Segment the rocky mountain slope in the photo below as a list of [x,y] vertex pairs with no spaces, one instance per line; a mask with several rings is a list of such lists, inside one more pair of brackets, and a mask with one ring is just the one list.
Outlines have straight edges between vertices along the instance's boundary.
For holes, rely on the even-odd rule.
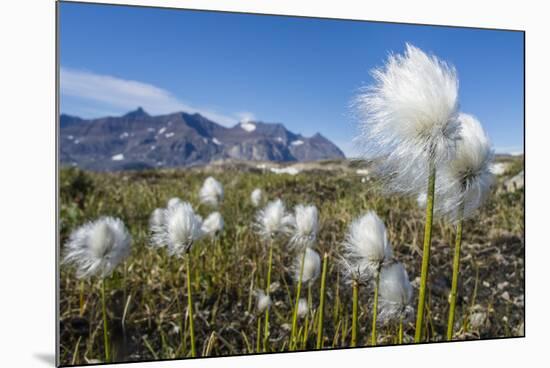
[[228,159],[259,161],[292,162],[311,161],[327,159],[343,158],[344,154],[337,146],[318,133],[311,137],[307,137],[288,131],[283,124],[250,121],[241,123],[229,128],[220,125],[198,114],[189,114],[181,112],[157,116],[151,116],[141,108],[119,117],[107,117],[88,120],[63,114],[60,117],[60,159],[62,165],[70,165],[92,170],[105,171],[167,167],[181,167],[201,165],[214,161]]

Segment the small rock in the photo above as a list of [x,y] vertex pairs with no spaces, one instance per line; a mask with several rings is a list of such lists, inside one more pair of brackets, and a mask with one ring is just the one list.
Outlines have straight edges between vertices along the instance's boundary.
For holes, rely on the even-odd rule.
[[472,329],[477,330],[479,330],[484,324],[487,318],[487,317],[486,313],[481,312],[477,312],[470,315],[469,320],[470,325]]

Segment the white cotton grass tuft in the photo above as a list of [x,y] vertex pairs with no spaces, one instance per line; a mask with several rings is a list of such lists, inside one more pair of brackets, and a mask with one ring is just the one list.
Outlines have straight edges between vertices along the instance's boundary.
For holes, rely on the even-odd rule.
[[[494,175],[490,169],[494,156],[490,142],[479,121],[473,116],[461,113],[458,119],[461,125],[460,138],[457,142],[455,157],[444,165],[438,166],[438,178],[435,189],[435,202],[434,211],[435,215],[447,218],[452,222],[471,217],[486,199],[494,182]],[[419,207],[424,208],[426,204],[426,193],[419,193],[417,200]],[[464,205],[462,215],[460,211],[460,206]]]
[[381,324],[386,324],[392,322],[398,322],[402,319],[404,321],[408,320],[413,314],[413,309],[410,304],[411,302],[413,290],[406,271],[401,263],[395,263],[382,268],[380,275],[379,292],[379,305],[377,322]]
[[110,217],[102,217],[94,221],[86,223],[72,232],[68,241],[65,246],[65,255],[63,263],[72,263],[76,268],[76,274],[78,278],[84,278],[97,275],[103,278],[110,275],[116,266],[124,260],[129,255],[130,251],[131,237],[121,219]]
[[199,198],[201,203],[209,205],[216,208],[223,199],[224,192],[222,184],[214,178],[210,176],[204,182],[199,192]]
[[292,215],[287,212],[283,202],[279,199],[267,203],[265,207],[257,212],[254,225],[256,231],[263,239],[274,239],[276,236],[289,234],[294,223],[294,219]]
[[319,217],[317,208],[313,205],[304,206],[300,204],[295,207],[295,213],[293,225],[294,229],[289,245],[301,249],[313,246],[317,238],[317,234],[319,229]]
[[210,236],[214,236],[218,234],[222,231],[224,226],[224,222],[223,218],[220,213],[216,211],[207,216],[205,220],[203,221],[201,231],[206,235]]
[[256,296],[256,307],[257,311],[259,314],[263,313],[266,309],[270,307],[272,303],[270,296],[266,294],[263,290],[259,289],[258,288],[255,292]]
[[169,254],[179,256],[187,253],[191,246],[205,234],[202,231],[202,220],[201,216],[197,215],[190,204],[186,202],[182,202],[166,209],[165,212],[165,218],[164,229],[161,236],[163,241],[167,246]]
[[302,283],[309,283],[311,286],[319,276],[320,272],[321,264],[321,260],[319,254],[311,248],[306,248],[304,257],[302,253],[297,255],[293,267],[293,276],[295,281],[299,283],[302,258],[304,259],[303,273],[302,276]]
[[251,194],[251,201],[254,207],[259,207],[261,203],[263,198],[263,194],[261,189],[257,188],[253,190]]
[[375,212],[370,211],[353,221],[348,230],[343,246],[344,246],[342,264],[345,275],[351,280],[366,280],[376,275],[382,264],[391,260],[393,256],[392,248],[388,239],[386,227],[382,221]]
[[432,159],[436,162],[448,160],[454,152],[454,146],[459,132],[458,115],[458,79],[454,67],[432,55],[427,54],[410,44],[406,44],[405,54],[390,55],[385,65],[372,71],[374,84],[361,90],[353,105],[358,114],[360,135],[354,139],[358,149],[367,157],[376,158],[376,169],[381,177],[387,179],[387,190],[411,194],[425,188],[427,181],[428,161]]
[[307,300],[304,298],[300,298],[298,303],[297,316],[300,318],[306,316],[309,311],[309,308]]
[[[460,114],[459,121],[461,125],[460,138],[457,143],[456,153],[453,159],[439,170],[438,186],[436,184],[436,199],[435,212],[444,216],[453,221],[471,217],[486,199],[494,181],[494,175],[490,170],[494,156],[489,139],[478,120],[473,116],[466,114]],[[461,214],[459,209],[463,204],[463,213]]]
[[174,198],[170,198],[167,202],[167,204],[166,208],[170,208],[184,203],[181,199],[177,197],[172,197]]
[[164,241],[162,234],[164,230],[165,214],[164,209],[160,208],[156,208],[151,214],[149,220],[150,244],[153,247],[162,247],[165,245]]

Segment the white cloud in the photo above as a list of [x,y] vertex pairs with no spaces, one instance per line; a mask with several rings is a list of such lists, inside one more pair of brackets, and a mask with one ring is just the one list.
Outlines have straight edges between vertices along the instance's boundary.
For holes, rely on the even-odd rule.
[[[191,113],[197,112],[211,120],[226,126],[231,126],[242,119],[242,112],[232,116],[224,115],[212,110],[193,106],[182,101],[166,90],[150,84],[132,80],[128,80],[108,75],[97,74],[92,72],[61,67],[60,80],[60,91],[63,96],[68,96],[89,101],[103,106],[97,108],[97,112],[116,109],[123,113],[134,109],[140,106],[153,115],[170,113],[180,111]],[[252,112],[247,114],[253,117]]]

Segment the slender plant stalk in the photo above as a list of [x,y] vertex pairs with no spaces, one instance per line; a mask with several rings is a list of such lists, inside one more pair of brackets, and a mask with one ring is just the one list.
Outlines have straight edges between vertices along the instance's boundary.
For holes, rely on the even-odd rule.
[[460,210],[459,217],[460,219],[456,227],[456,237],[454,253],[453,266],[453,271],[451,291],[450,306],[449,311],[447,331],[447,340],[451,340],[453,335],[454,324],[457,295],[459,273],[460,261],[460,253],[462,237],[462,230],[463,220],[462,222],[463,205],[461,205]]
[[108,326],[106,307],[105,287],[106,281],[104,278],[101,283],[102,284],[101,289],[102,308],[103,322],[104,342],[105,362],[109,363],[111,361],[110,346]]
[[191,283],[190,260],[190,252],[186,256],[186,257],[187,289],[187,295],[189,322],[189,327],[191,342],[191,353],[192,357],[196,357],[194,330],[193,304],[191,289]]
[[318,312],[318,319],[317,334],[316,349],[323,349],[323,328],[324,312],[325,296],[326,280],[328,257],[328,253],[324,252],[321,281],[320,302]]
[[372,346],[376,346],[377,344],[377,338],[376,329],[377,317],[378,297],[379,285],[380,275],[380,271],[378,270],[376,275],[375,284],[374,294],[373,311],[372,329],[371,336],[371,342]]
[[257,321],[257,327],[256,346],[256,352],[260,352],[261,346],[261,320],[260,316],[258,316]]
[[430,159],[429,166],[429,176],[427,192],[426,217],[425,221],[424,238],[421,273],[421,277],[416,321],[415,338],[415,342],[420,342],[423,336],[422,331],[424,316],[424,312],[428,274],[430,255],[432,228],[434,202],[435,186],[436,173],[435,164],[434,159]]
[[403,343],[403,318],[402,316],[400,317],[399,326],[398,339],[398,343],[401,344]]
[[[268,270],[266,284],[266,289],[265,293],[268,297],[270,292],[271,278],[272,261],[273,255],[273,241],[271,240],[269,244]],[[268,346],[267,346],[269,335],[269,307],[267,307],[265,313],[264,329],[263,346],[263,351],[267,353]]]
[[304,248],[303,254],[301,260],[299,277],[297,287],[295,303],[292,320],[291,337],[290,344],[289,346],[290,350],[294,350],[296,346],[296,337],[297,319],[297,315],[301,290],[303,273],[304,265],[306,251]]
[[357,344],[357,329],[358,307],[358,282],[354,279],[352,285],[353,297],[353,301],[352,322],[352,329],[351,346],[356,348]]

